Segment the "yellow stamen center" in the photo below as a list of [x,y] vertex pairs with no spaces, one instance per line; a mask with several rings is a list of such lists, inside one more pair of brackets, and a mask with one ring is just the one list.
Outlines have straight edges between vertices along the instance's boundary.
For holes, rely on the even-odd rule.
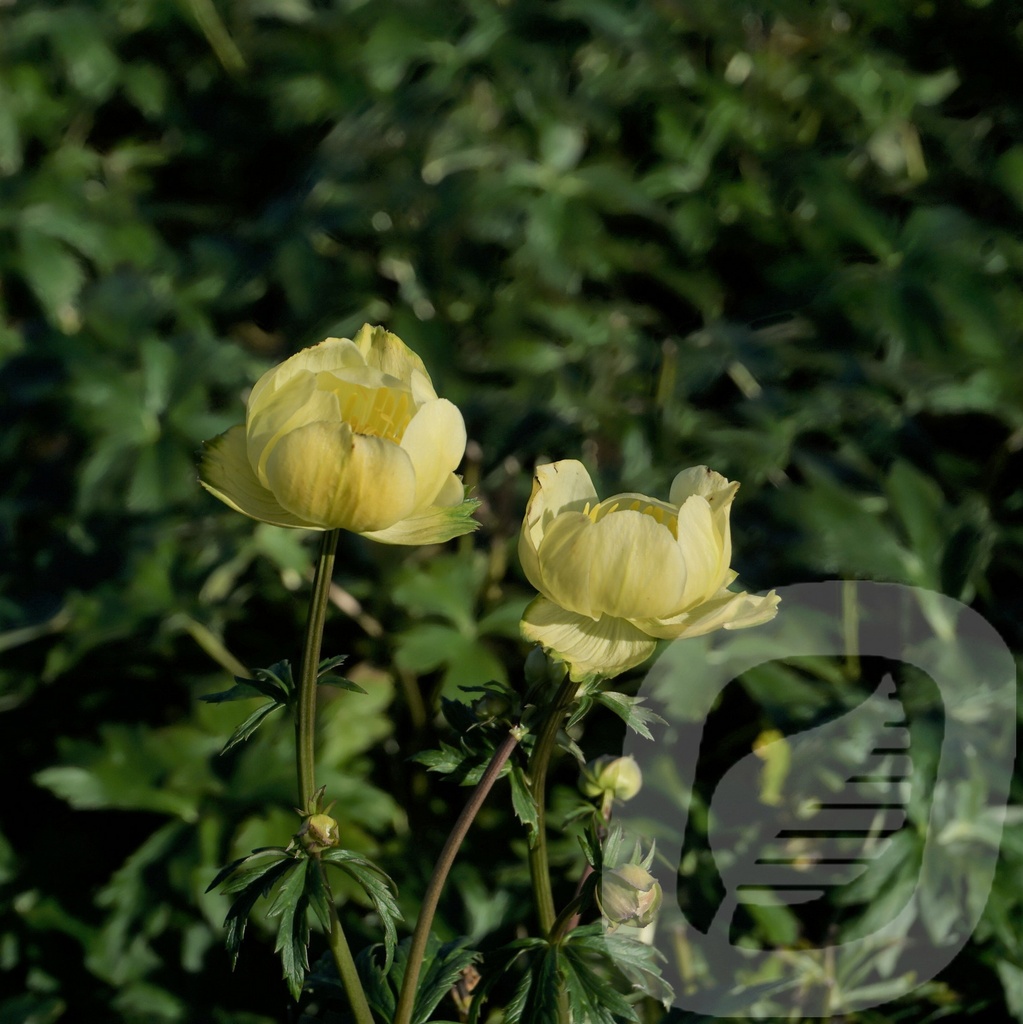
[[413,407],[410,394],[406,391],[394,388],[369,388],[354,385],[341,400],[341,417],[356,433],[377,436],[400,444],[405,430],[415,411]]
[[639,499],[634,499],[623,508],[620,501],[609,498],[607,502],[599,502],[592,506],[587,502],[583,509],[583,513],[596,523],[606,516],[620,510],[637,511],[650,516],[659,524],[669,529],[673,537],[677,539],[677,524],[678,510],[670,506],[645,502]]

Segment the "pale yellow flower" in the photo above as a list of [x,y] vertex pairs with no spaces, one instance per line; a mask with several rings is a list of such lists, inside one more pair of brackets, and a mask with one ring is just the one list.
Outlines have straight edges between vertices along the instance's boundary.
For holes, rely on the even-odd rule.
[[465,500],[463,486],[454,472],[465,451],[466,434],[461,412],[449,401],[438,398],[422,360],[394,334],[366,324],[353,340],[333,338],[299,352],[261,376],[248,398],[246,421],[204,445],[200,483],[229,506],[253,518],[279,526],[319,530],[344,529],[390,544],[438,543],[477,528],[470,514],[478,503]]
[[573,680],[592,675],[611,677],[641,663],[653,652],[657,640],[698,636],[720,628],[733,629],[762,624],[775,616],[779,599],[774,592],[762,597],[728,589],[738,575],[731,570],[730,507],[739,485],[702,466],[683,470],[674,479],[667,502],[636,493],[625,493],[600,501],[585,468],[576,460],[567,460],[538,467],[519,540],[519,556],[527,577],[541,595],[527,607],[522,622],[522,634],[568,664]]

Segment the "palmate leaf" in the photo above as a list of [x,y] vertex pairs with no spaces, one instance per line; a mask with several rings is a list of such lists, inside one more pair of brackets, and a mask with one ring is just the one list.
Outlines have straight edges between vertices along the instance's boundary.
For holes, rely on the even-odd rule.
[[225,919],[226,933],[226,944],[232,963],[232,969],[236,965],[250,912],[258,899],[268,894],[275,884],[297,866],[298,862],[289,857],[272,864],[264,870],[257,873],[253,872],[231,906]]
[[308,877],[319,873],[315,864],[310,858],[296,862],[298,868],[291,872],[279,889],[268,911],[268,917],[280,917],[278,928],[275,949],[281,956],[284,977],[293,998],[297,1000],[301,993],[305,975],[308,969],[308,953],[309,931],[306,909],[309,902],[306,892]]
[[369,861],[353,852],[335,847],[324,851],[321,856],[323,862],[340,868],[356,881],[365,892],[381,920],[385,934],[385,973],[390,970],[397,942],[396,923],[403,919],[395,898],[396,888],[389,876]]
[[[616,1024],[616,1020],[639,1021],[633,1008],[606,977],[599,973],[591,961],[596,959],[585,945],[566,943],[561,950],[561,963],[566,991],[573,1019],[593,1024]],[[606,956],[600,958],[606,960]]]
[[[423,751],[411,759],[424,765],[431,771],[450,775],[464,786],[474,785],[478,783],[491,759],[493,750],[473,750],[464,746],[457,748],[441,741],[440,749]],[[502,768],[501,775],[509,770],[506,764]]]
[[559,947],[546,945],[539,957],[533,961],[506,1007],[506,1019],[509,1024],[548,1024],[557,1019],[558,993],[562,974]]
[[[479,953],[466,947],[461,940],[442,944],[432,934],[428,940],[411,1015],[411,1024],[444,1024],[444,1022],[431,1020],[434,1010],[461,978],[465,969],[479,959]],[[380,1019],[386,1021],[393,1019],[399,991],[404,980],[411,938],[406,938],[397,949],[390,965],[379,966],[375,953],[377,946],[364,949],[355,960],[371,1007]]]
[[664,719],[653,711],[639,706],[646,698],[629,696],[618,692],[608,691],[597,694],[595,698],[596,702],[606,707],[623,720],[628,727],[646,739],[654,739],[648,725],[652,723],[666,724]]
[[667,1008],[674,995],[672,987],[661,976],[661,964],[665,957],[656,948],[641,941],[634,935],[622,928],[608,935],[602,924],[598,923],[577,929],[572,934],[573,946],[591,949],[604,956],[609,956],[614,965],[638,990],[660,1002]]

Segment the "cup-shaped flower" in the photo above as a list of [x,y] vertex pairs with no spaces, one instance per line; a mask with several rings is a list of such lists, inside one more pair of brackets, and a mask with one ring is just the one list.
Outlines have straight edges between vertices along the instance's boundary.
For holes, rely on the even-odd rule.
[[576,460],[567,460],[538,467],[519,539],[519,556],[526,576],[540,594],[526,609],[521,626],[524,637],[539,644],[568,665],[573,680],[595,675],[610,678],[644,661],[654,651],[657,640],[698,636],[720,628],[733,629],[757,625],[774,618],[779,600],[774,592],[762,597],[728,589],[738,575],[731,568],[730,508],[739,485],[701,465],[684,470],[674,478],[667,502],[636,493],[625,493],[600,501],[585,468]]
[[199,475],[203,486],[227,505],[255,519],[279,526],[320,530],[345,529],[389,544],[435,543],[472,531],[477,525],[470,515],[478,503],[465,498],[461,480],[453,473],[464,453],[467,438],[461,413],[451,402],[438,397],[422,360],[395,335],[367,323],[352,340],[333,338],[301,351],[261,376],[249,395],[245,422],[205,444]]

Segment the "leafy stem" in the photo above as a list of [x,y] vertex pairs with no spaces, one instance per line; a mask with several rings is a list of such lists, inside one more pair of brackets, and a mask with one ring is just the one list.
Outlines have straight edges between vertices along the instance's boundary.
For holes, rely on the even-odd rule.
[[[296,706],[296,758],[300,808],[304,814],[312,814],[320,809],[313,806],[316,790],[315,771],[315,739],[316,709],[321,647],[339,531],[332,530],[323,532],[314,574],[309,614],[306,628]],[[329,944],[334,962],[346,991],[357,1024],[373,1024],[373,1017],[335,906],[331,898],[331,922]],[[322,872],[322,865],[318,862],[310,867]]]
[[419,916],[412,938],[403,980],[395,1013],[393,1024],[410,1024],[419,976],[439,898],[458,851],[471,825],[509,757],[521,738],[521,732],[517,729],[511,729],[494,753],[488,765],[452,829],[438,858],[423,898]]
[[323,532],[314,575],[309,614],[305,633],[296,712],[296,750],[299,797],[299,806],[304,813],[310,813],[310,803],[316,790],[315,777],[315,730],[317,686],[323,631],[329,599],[329,592],[339,534],[337,530]]
[[547,772],[561,726],[578,689],[578,684],[566,675],[555,696],[532,753],[530,761],[530,791],[536,806],[537,825],[534,840],[529,850],[529,864],[533,891],[542,933],[545,937],[549,935],[556,919],[550,875],[546,836],[546,803],[545,796]]

